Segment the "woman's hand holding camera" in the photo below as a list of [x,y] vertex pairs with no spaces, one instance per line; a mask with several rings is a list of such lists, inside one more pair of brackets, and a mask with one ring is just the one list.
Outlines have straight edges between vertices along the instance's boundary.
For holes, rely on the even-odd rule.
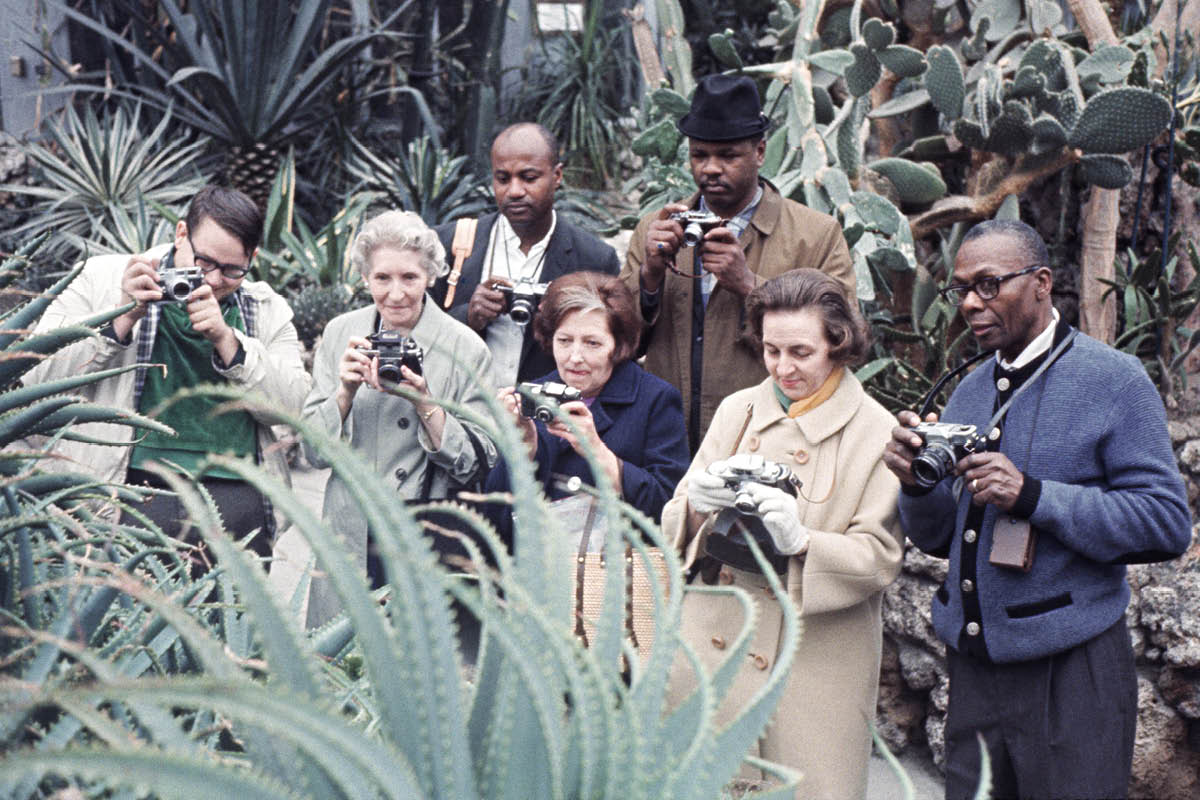
[[687,495],[690,508],[697,513],[704,514],[712,513],[733,505],[736,493],[729,487],[724,479],[709,471],[722,471],[723,462],[716,462],[706,471],[696,471],[689,475]]
[[569,416],[579,436],[565,422],[557,419],[547,423],[547,431],[553,435],[563,438],[580,455],[586,457],[585,442],[604,468],[607,476],[617,491],[621,491],[620,459],[610,450],[600,437],[595,428],[594,418],[586,404],[581,401],[570,401],[559,406],[560,410]]
[[517,426],[528,449],[531,458],[535,457],[537,446],[537,429],[533,420],[526,417],[521,413],[521,398],[514,386],[507,386],[498,390],[497,398],[512,417],[514,422]]
[[338,374],[340,384],[335,398],[343,421],[348,415],[355,395],[364,382],[377,389],[379,388],[377,358],[366,354],[370,349],[370,343],[363,337],[351,336],[339,361]]
[[753,483],[747,483],[744,488],[756,504],[757,513],[773,542],[779,554],[791,556],[804,554],[809,547],[810,532],[798,519],[795,497],[776,487]]

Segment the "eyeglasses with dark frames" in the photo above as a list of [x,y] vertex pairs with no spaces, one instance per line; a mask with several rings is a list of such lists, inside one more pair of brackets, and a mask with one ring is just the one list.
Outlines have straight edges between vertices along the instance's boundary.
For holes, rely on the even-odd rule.
[[198,253],[189,231],[187,238],[193,254],[193,260],[194,266],[200,269],[202,273],[206,274],[214,270],[219,270],[226,279],[234,280],[244,277],[249,271],[249,267],[222,263]]
[[965,300],[968,294],[973,291],[983,300],[991,300],[998,296],[1002,283],[1011,279],[1033,272],[1044,267],[1040,264],[1029,266],[1017,271],[997,276],[988,276],[968,284],[953,285],[942,288],[939,293],[944,300],[953,305],[961,305]]

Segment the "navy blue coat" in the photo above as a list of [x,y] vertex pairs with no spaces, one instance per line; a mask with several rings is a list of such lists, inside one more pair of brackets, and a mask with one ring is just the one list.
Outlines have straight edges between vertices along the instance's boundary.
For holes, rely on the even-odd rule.
[[[690,459],[680,393],[676,388],[630,361],[618,365],[590,408],[599,437],[622,462],[622,494],[625,501],[656,521],[687,469]],[[587,461],[573,450],[566,440],[550,434],[542,423],[535,422],[538,429],[537,476],[551,500],[563,497],[567,493],[556,487],[556,476],[577,476],[594,486],[592,473]],[[493,469],[485,483],[485,491],[510,491],[510,482],[507,466],[502,459]],[[490,514],[502,536],[508,542],[511,529],[511,509],[504,508],[502,513]],[[558,372],[554,371],[536,382],[562,382]]]

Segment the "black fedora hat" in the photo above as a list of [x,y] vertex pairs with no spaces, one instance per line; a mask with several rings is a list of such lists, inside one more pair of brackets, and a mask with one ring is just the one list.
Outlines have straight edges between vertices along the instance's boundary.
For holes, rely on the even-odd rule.
[[701,80],[694,91],[689,112],[678,121],[677,126],[680,132],[689,137],[706,141],[732,141],[758,136],[767,130],[769,122],[762,112],[760,100],[756,86],[750,78],[718,74],[707,76]]

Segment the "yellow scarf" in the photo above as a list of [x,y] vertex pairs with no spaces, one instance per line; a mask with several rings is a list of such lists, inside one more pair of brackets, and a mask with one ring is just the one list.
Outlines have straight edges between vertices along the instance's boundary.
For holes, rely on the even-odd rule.
[[[814,394],[786,405],[788,417],[794,419],[820,405],[830,398],[835,392],[839,385],[844,373],[844,367],[835,367],[820,387]],[[776,392],[782,402],[787,398],[776,384]]]

